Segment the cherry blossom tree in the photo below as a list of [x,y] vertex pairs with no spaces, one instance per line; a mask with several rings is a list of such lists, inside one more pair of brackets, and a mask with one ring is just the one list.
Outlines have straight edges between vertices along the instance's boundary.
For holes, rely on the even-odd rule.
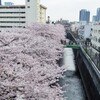
[[65,35],[64,37],[65,32],[64,27],[61,25],[51,25],[35,23],[23,29],[18,28],[14,28],[7,30],[4,31],[0,33],[0,100],[63,100],[61,88],[57,82],[58,80],[59,82],[59,78],[63,77],[63,72],[67,70],[66,69],[63,65],[61,66],[58,65],[57,60],[58,60],[63,57],[63,41],[65,41]]

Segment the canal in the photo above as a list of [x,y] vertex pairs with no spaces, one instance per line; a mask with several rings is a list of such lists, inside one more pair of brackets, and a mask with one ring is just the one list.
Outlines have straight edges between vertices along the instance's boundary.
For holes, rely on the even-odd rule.
[[60,84],[62,87],[63,92],[64,90],[64,100],[87,100],[83,86],[81,78],[78,72],[77,71],[75,63],[73,50],[70,48],[65,48],[64,51],[64,64],[67,68],[67,70],[64,74],[64,78],[60,80]]

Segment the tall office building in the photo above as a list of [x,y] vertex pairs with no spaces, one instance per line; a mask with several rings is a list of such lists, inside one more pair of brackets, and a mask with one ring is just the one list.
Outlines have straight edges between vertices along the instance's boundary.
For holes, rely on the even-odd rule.
[[97,21],[100,21],[100,8],[98,8],[97,11]]
[[97,20],[97,16],[95,14],[92,18],[92,22],[96,22]]
[[4,5],[9,6],[14,5],[14,3],[12,2],[4,2]]
[[1,0],[0,1],[0,6],[1,4]]
[[81,11],[80,9],[79,19],[80,23],[82,21],[86,21],[88,23],[90,20],[90,11],[85,10],[87,9],[82,9]]
[[95,16],[93,16],[93,20],[91,21],[96,22],[100,22],[100,8],[98,8]]

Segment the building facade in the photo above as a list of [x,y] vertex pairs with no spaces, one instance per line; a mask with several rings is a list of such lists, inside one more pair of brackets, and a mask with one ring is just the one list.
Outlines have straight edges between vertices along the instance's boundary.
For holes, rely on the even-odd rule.
[[20,27],[25,27],[26,23],[26,15],[25,6],[23,5],[19,6],[18,4],[17,6],[15,5],[7,6],[3,5],[5,6],[0,6],[0,28],[5,28]]
[[98,23],[100,20],[100,8],[98,8],[97,11],[97,19],[96,19]]
[[100,22],[100,8],[98,8],[96,13],[97,14],[93,16],[93,18],[92,22]]
[[87,24],[85,25],[81,25],[79,29],[78,30],[78,34],[80,38],[81,39],[85,39],[90,37],[91,31],[91,24]]
[[14,5],[14,3],[12,2],[5,2],[4,5],[9,6]]
[[0,1],[0,6],[2,4],[1,1],[1,0]]
[[44,7],[46,6],[40,5],[40,21],[41,23],[45,23],[46,21],[46,9],[48,8]]
[[92,46],[97,49],[100,47],[100,23],[96,23],[92,25],[92,36],[91,43],[92,41]]
[[84,9],[82,9],[81,11],[80,9],[79,18],[80,23],[82,21],[86,21],[88,23],[90,20],[90,11],[88,11]]
[[71,31],[77,33],[79,28],[80,28],[80,23],[78,22],[71,22]]
[[34,22],[39,22],[40,20],[40,0],[26,0],[25,3],[26,4],[25,7],[26,23],[28,25]]
[[92,22],[96,22],[97,20],[97,16],[95,14],[92,18]]
[[[26,0],[25,5],[8,5],[10,6],[6,5],[0,5],[0,29],[6,28],[19,27],[25,27],[33,23],[34,22],[40,22],[45,23],[46,21],[46,7],[40,5],[40,0]],[[41,8],[42,10],[43,13],[41,13]],[[41,17],[42,15],[42,19]]]

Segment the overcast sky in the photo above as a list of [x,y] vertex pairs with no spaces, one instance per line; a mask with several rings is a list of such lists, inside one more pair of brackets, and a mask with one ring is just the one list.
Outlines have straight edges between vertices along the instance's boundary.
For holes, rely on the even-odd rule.
[[[79,10],[82,9],[86,9],[90,11],[91,13],[91,18],[92,20],[92,16],[96,14],[97,7],[98,9],[100,6],[100,0],[41,0],[41,4],[45,5],[47,8],[47,16],[50,16],[51,20],[55,20],[54,21],[59,19],[62,18],[66,20],[74,21],[78,21],[79,17]],[[3,2],[8,1],[10,1],[14,3],[15,4],[25,4],[25,0],[2,0]]]

